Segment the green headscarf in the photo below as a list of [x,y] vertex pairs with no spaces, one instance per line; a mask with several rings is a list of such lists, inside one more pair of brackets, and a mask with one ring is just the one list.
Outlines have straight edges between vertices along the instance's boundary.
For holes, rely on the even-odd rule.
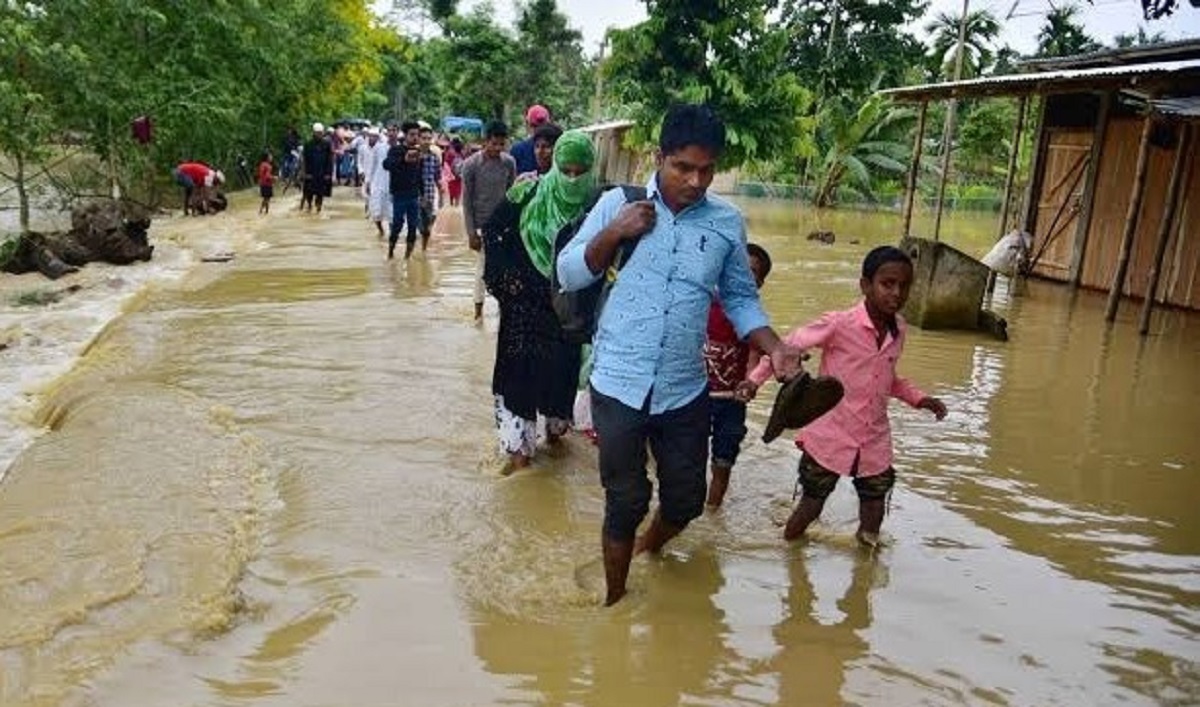
[[[560,229],[583,212],[594,192],[594,177],[591,171],[595,160],[595,151],[590,138],[579,131],[567,131],[557,140],[553,154],[553,164],[550,171],[535,181],[523,182],[512,187],[508,193],[508,200],[520,204],[532,189],[537,189],[532,198],[521,211],[520,231],[523,242],[533,264],[548,279],[553,265],[554,240]],[[561,170],[563,165],[584,166],[588,171],[576,178],[567,177]]]

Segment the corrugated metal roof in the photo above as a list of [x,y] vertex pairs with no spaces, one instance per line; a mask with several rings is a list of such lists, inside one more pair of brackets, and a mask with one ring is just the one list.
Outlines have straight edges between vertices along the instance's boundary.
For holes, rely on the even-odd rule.
[[880,92],[899,100],[912,100],[984,95],[1036,93],[1042,90],[1073,84],[1102,83],[1110,88],[1128,85],[1138,78],[1184,73],[1194,73],[1200,76],[1200,59],[1183,60],[1119,66],[1064,70],[986,77],[955,82],[938,83],[888,89]]
[[1200,96],[1181,98],[1158,99],[1151,101],[1154,111],[1162,114],[1190,118],[1200,118]]
[[1176,41],[1159,42],[1155,44],[1121,48],[1112,48],[1081,54],[1059,57],[1041,57],[1022,60],[1019,64],[1019,70],[1044,71],[1142,64],[1157,61],[1176,61],[1200,58],[1200,39],[1190,38]]

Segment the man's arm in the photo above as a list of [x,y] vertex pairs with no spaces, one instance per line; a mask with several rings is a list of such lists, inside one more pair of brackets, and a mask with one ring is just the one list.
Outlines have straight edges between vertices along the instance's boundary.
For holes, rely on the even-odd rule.
[[[802,352],[812,348],[822,348],[829,342],[838,326],[837,313],[827,313],[812,322],[794,330],[783,339],[784,345],[789,345]],[[770,378],[775,369],[771,358],[763,356],[747,376],[747,381],[757,387]]]
[[571,291],[585,288],[594,282],[611,264],[621,240],[639,238],[654,226],[654,205],[648,201],[626,204],[621,189],[612,189],[601,198],[589,213],[577,234],[561,253],[556,265],[563,290]]
[[787,379],[799,374],[801,353],[799,349],[781,341],[776,332],[770,328],[767,316],[762,307],[757,288],[749,264],[744,225],[740,225],[733,252],[725,261],[718,284],[718,297],[726,314],[740,336],[747,338],[751,344],[767,355],[779,379]]

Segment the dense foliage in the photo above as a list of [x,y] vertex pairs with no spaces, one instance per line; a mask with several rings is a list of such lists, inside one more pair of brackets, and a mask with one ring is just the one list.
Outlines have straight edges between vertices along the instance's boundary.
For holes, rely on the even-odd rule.
[[674,102],[706,102],[712,104],[727,123],[729,144],[725,163],[737,166],[748,159],[794,154],[802,137],[801,109],[809,98],[793,73],[778,70],[787,56],[788,38],[785,29],[767,22],[767,15],[777,8],[772,0],[654,0],[649,3],[650,19],[632,28],[613,32],[613,55],[605,69],[616,97],[632,108],[646,139],[651,137],[667,107]]
[[[83,153],[109,188],[153,201],[176,160],[204,159],[230,172],[234,156],[277,145],[286,127],[356,115],[377,121],[417,116],[434,123],[447,114],[503,119],[519,127],[523,108],[535,102],[547,105],[562,124],[577,125],[602,118],[633,117],[640,122],[635,138],[650,143],[663,112],[674,101],[709,101],[727,120],[731,143],[725,162],[771,181],[805,184],[809,197],[822,205],[894,191],[912,146],[913,115],[872,96],[881,88],[942,79],[954,71],[959,17],[942,13],[925,19],[927,44],[910,33],[929,8],[926,0],[646,0],[647,21],[608,33],[604,50],[593,56],[554,0],[519,0],[513,27],[499,25],[492,5],[477,2],[461,13],[458,0],[394,0],[380,17],[377,2],[358,0],[234,0],[198,6],[171,0],[0,0],[0,179],[15,185],[23,228],[28,224],[29,188],[74,153]],[[954,187],[1001,184],[1015,110],[1009,101],[983,101],[961,105],[958,130],[950,144],[957,151]],[[963,75],[976,76],[1011,71],[1019,56],[997,43],[1000,24],[987,10],[975,10],[968,16]],[[1050,10],[1038,38],[1038,56],[1059,56],[1097,48],[1070,6]],[[133,139],[129,125],[140,115],[153,120],[155,138],[147,145]],[[1124,46],[1162,41],[1141,29],[1117,40]],[[929,114],[931,158],[943,109],[932,105]]]

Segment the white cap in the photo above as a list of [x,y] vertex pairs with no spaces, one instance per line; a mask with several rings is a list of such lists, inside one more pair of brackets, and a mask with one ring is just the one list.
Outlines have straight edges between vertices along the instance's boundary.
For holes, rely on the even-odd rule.
[[322,123],[318,122],[314,122],[312,126],[312,132],[325,132],[325,127]]
[[424,130],[432,130],[432,126],[428,123],[426,121],[420,120],[418,124],[419,129]]
[[378,128],[374,127],[368,127],[366,130],[366,135],[371,136],[379,136],[380,132]]

